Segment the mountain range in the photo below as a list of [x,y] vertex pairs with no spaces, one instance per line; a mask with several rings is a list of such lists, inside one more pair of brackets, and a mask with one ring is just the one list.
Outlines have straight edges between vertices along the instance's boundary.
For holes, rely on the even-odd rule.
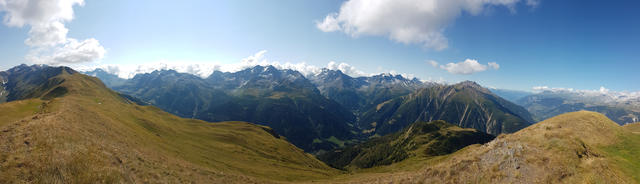
[[[86,73],[105,80],[107,84],[121,84],[109,86],[115,90],[142,100],[182,117],[199,119],[207,121],[227,121],[234,120],[251,122],[271,127],[278,133],[286,137],[295,145],[309,152],[318,153],[360,142],[371,136],[380,136],[395,132],[417,121],[429,121],[442,119],[465,128],[472,128],[495,135],[517,131],[533,122],[527,111],[493,94],[485,88],[474,83],[473,87],[462,88],[470,82],[450,85],[422,82],[416,78],[408,79],[400,75],[382,74],[366,77],[352,77],[337,70],[324,69],[318,74],[305,76],[296,71],[287,69],[278,69],[272,66],[255,66],[236,72],[215,72],[206,78],[170,70],[164,70],[138,75],[125,81],[103,71],[96,70]],[[463,113],[467,107],[468,114]]]
[[271,127],[280,134],[288,138],[291,142],[307,151],[313,152],[321,150],[330,150],[356,138],[355,129],[352,125],[355,118],[349,111],[335,102],[323,97],[317,89],[299,72],[291,70],[279,70],[271,66],[258,66],[233,73],[216,72],[204,79],[194,75],[181,73],[171,70],[156,71],[151,73],[137,75],[119,86],[112,86],[113,89],[140,99],[182,117],[199,119],[207,121],[247,121]]
[[602,88],[599,90],[579,90],[559,88],[543,88],[537,92],[532,92],[491,88],[490,89],[493,93],[519,105],[525,108],[529,111],[536,122],[564,113],[585,110],[598,112],[603,114],[621,125],[632,123],[640,121],[640,93],[636,92],[615,92]]
[[505,99],[515,103],[516,102],[522,98],[534,94],[533,92],[517,90],[502,89],[496,88],[488,88],[490,91],[499,96]]
[[423,121],[444,120],[465,128],[473,128],[483,132],[498,135],[501,133],[511,133],[526,127],[534,122],[528,112],[523,108],[499,97],[474,82],[466,81],[453,85],[436,85],[429,87],[420,89],[408,95],[397,97],[379,104],[375,107],[363,113],[358,123],[366,131],[375,134],[383,135],[397,131],[415,122]]
[[[361,133],[351,132],[359,141],[317,154],[323,161],[290,143],[291,138],[283,136],[277,130],[267,126],[238,121],[209,122],[191,118],[181,118],[139,98],[111,90],[98,79],[79,73],[68,67],[31,66],[21,65],[1,73],[3,100],[0,107],[0,183],[293,183],[639,183],[640,161],[640,137],[638,124],[619,125],[600,113],[583,111],[562,114],[513,132],[494,136],[476,128],[460,128],[457,123],[439,120],[412,122],[394,132],[368,138]],[[448,106],[465,107],[461,114],[492,111],[491,119],[500,117],[517,118],[519,122],[526,121],[511,105],[473,82],[464,82],[454,85],[438,85],[421,88],[414,92],[385,101],[399,101],[402,107],[410,107],[404,104],[429,102],[446,105],[433,111],[447,112],[452,110]],[[246,79],[232,73],[222,74],[224,79],[237,79],[239,87],[233,82],[226,83],[233,91],[217,85],[201,87],[221,90],[224,94],[250,96],[260,99],[279,93],[286,98],[295,98],[288,95],[313,93],[332,103],[340,104],[322,95],[316,88],[296,89],[287,87],[310,84],[292,73],[277,69],[281,73]],[[174,84],[185,88],[198,83],[190,80],[189,76],[175,77],[181,73],[159,70],[156,76],[143,82],[174,80]],[[265,67],[252,71],[255,67],[245,72],[276,71]],[[463,119],[478,119],[482,116],[459,115]],[[287,75],[286,81],[271,82]],[[178,91],[185,97],[188,91]],[[412,97],[424,100],[406,100]],[[442,96],[434,94],[451,94]]]
[[343,73],[339,70],[335,70],[323,69],[320,73],[308,76],[312,83],[316,85],[322,95],[335,101],[356,114],[360,114],[374,106],[395,97],[406,95],[418,89],[431,86],[436,83],[424,83],[416,78],[408,79],[400,75],[394,75],[385,73],[368,77],[352,77]]
[[565,113],[582,110],[586,110],[598,112],[603,114],[621,125],[640,121],[640,97],[628,96],[615,96],[605,93],[593,92],[589,93],[569,91],[543,91],[543,92],[526,96],[516,101],[516,103],[526,108],[537,120],[541,120]]

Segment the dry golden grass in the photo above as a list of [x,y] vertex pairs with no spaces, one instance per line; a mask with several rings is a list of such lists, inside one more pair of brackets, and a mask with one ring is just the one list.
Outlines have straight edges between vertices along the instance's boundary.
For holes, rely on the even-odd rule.
[[69,91],[61,97],[49,101],[31,100],[12,102],[0,105],[0,110],[11,110],[17,112],[9,114],[3,112],[0,116],[0,183],[248,183],[283,182],[325,178],[338,172],[292,145],[283,138],[277,138],[268,132],[268,128],[242,122],[207,123],[202,121],[179,118],[150,106],[140,106],[129,103],[105,87],[97,79],[78,74],[57,76],[66,81],[60,85]]
[[16,121],[28,116],[33,115],[39,112],[42,104],[42,100],[36,99],[30,99],[24,100],[17,101],[10,103],[6,103],[0,104],[0,126],[3,126],[4,124]]
[[333,183],[638,183],[640,170],[640,137],[613,122],[600,113],[583,111],[564,114],[541,122],[513,134],[501,135],[493,141],[484,145],[473,145],[443,158],[403,162],[389,166],[385,169],[364,170],[358,173],[337,177],[333,180],[324,180]]
[[638,134],[640,134],[640,122],[636,122],[636,123],[627,124],[623,126],[623,127],[632,132]]

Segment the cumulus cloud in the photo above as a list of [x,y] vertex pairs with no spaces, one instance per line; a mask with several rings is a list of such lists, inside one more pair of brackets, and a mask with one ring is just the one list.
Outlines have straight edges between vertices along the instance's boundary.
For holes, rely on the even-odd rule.
[[535,86],[531,88],[534,90],[532,91],[539,92],[575,92],[579,93],[596,94],[607,94],[611,92],[615,92],[608,89],[603,86],[596,90],[580,90],[572,88],[551,87],[545,86]]
[[426,83],[430,83],[445,84],[449,84],[449,82],[442,77],[440,77],[436,79],[432,77],[428,77],[427,79],[421,80],[421,82]]
[[427,60],[427,63],[434,67],[437,67],[439,65],[437,61],[433,60],[429,60],[428,62]]
[[455,63],[448,63],[444,65],[438,65],[438,62],[431,60],[427,62],[434,67],[438,67],[441,69],[448,71],[449,73],[456,74],[462,74],[467,75],[472,74],[478,72],[482,72],[487,70],[491,68],[495,70],[499,69],[500,65],[495,62],[490,62],[486,65],[484,65],[473,59],[465,59],[467,60],[461,62]]
[[84,63],[82,62],[92,61],[98,58],[102,58],[107,51],[99,44],[98,40],[92,38],[81,41],[81,42],[75,39],[68,38],[66,43],[60,47],[48,48],[43,48],[32,50],[29,53],[26,57],[28,61],[29,60],[35,63],[54,65],[67,64]]
[[534,86],[532,88],[534,92],[541,92],[556,93],[569,94],[575,97],[586,97],[592,100],[600,100],[606,102],[622,102],[633,99],[636,100],[640,99],[640,91],[631,92],[627,91],[614,91],[606,88],[602,85],[599,89],[593,90],[583,90],[571,88],[554,87],[542,86]]
[[[386,36],[395,41],[407,44],[420,44],[427,48],[438,50],[442,50],[448,47],[448,40],[443,34],[445,28],[464,12],[473,15],[477,15],[483,12],[488,6],[502,6],[506,7],[513,12],[515,12],[515,5],[522,0],[350,0],[343,3],[338,13],[330,13],[321,21],[316,21],[316,26],[320,31],[329,32],[341,31],[353,37],[357,37],[361,35]],[[526,4],[533,7],[539,4],[539,0],[526,0]]]
[[0,12],[6,12],[2,22],[9,27],[19,27],[30,26],[29,37],[23,42],[31,48],[25,59],[33,63],[54,65],[78,63],[95,61],[103,58],[106,51],[97,39],[91,38],[80,41],[76,39],[67,37],[68,30],[63,23],[71,21],[74,17],[73,5],[84,6],[84,0],[0,0]]
[[[347,63],[331,61],[324,67],[317,66],[308,64],[304,62],[295,63],[287,62],[282,63],[277,61],[270,61],[265,58],[266,50],[262,50],[235,63],[225,63],[206,61],[162,61],[131,65],[123,64],[118,65],[110,64],[70,65],[75,69],[82,71],[91,71],[98,68],[102,69],[109,73],[117,75],[122,78],[132,78],[137,74],[146,73],[150,73],[157,70],[175,70],[182,73],[187,73],[199,76],[205,79],[215,71],[228,72],[235,72],[258,65],[263,66],[273,66],[279,69],[289,69],[298,71],[306,76],[315,75],[321,72],[323,68],[334,70],[340,70],[344,73],[353,77],[364,76],[368,76],[373,74],[366,73]],[[409,76],[407,74],[402,75]]]
[[333,61],[332,61],[330,62],[329,62],[326,68],[327,68],[331,70],[339,70],[344,73],[348,75],[356,77],[359,76],[365,76],[369,75],[362,71],[358,70],[353,66],[350,65],[346,63],[337,63]]
[[540,4],[540,0],[527,0],[526,3],[527,5],[534,8],[536,7]]
[[489,67],[494,69],[497,70],[500,68],[500,65],[495,62],[489,62],[488,65]]

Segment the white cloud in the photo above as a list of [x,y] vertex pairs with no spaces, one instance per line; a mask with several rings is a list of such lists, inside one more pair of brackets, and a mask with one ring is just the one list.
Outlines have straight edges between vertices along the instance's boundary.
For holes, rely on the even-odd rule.
[[[490,62],[486,65],[480,64],[477,60],[471,59],[465,59],[467,60],[461,62],[455,63],[448,63],[444,65],[439,65],[439,68],[448,71],[449,73],[456,74],[462,74],[466,75],[475,73],[485,71],[491,68],[495,70],[499,69],[500,65],[495,62]],[[438,62],[432,60],[428,63],[434,67],[438,67]]]
[[81,42],[77,41],[76,39],[68,38],[66,43],[60,47],[46,48],[35,49],[30,51],[26,58],[34,63],[43,64],[55,65],[68,64],[81,63],[94,60],[97,58],[102,58],[107,51],[102,47],[98,41],[92,38],[84,40]]
[[526,3],[528,6],[536,8],[534,7],[536,7],[540,4],[540,0],[527,0]]
[[622,102],[633,99],[636,100],[640,99],[640,91],[631,92],[627,91],[613,91],[602,86],[598,89],[594,90],[583,90],[571,88],[563,88],[543,86],[535,86],[532,88],[534,92],[543,92],[556,93],[569,94],[574,95],[574,97],[588,98],[591,100],[599,100],[605,102]]
[[371,74],[366,74],[365,72],[358,70],[353,66],[350,65],[346,63],[337,63],[333,61],[329,62],[326,68],[327,68],[331,70],[339,70],[348,75],[356,77],[359,76],[366,76]]
[[7,13],[3,20],[6,25],[16,27],[21,27],[25,25],[37,25],[43,23],[49,23],[58,21],[62,22],[65,21],[69,21],[73,19],[73,11],[72,7],[77,4],[83,6],[85,1],[81,0],[0,0],[0,10]]
[[429,62],[427,63],[434,67],[437,67],[439,65],[437,61],[433,60],[426,61]]
[[316,25],[319,30],[326,32],[332,32],[341,30],[340,24],[336,18],[337,14],[335,13],[333,13],[325,17],[325,19],[321,22],[317,22]]
[[6,12],[2,22],[9,27],[17,27],[30,26],[29,36],[24,43],[32,48],[24,59],[33,63],[55,65],[87,62],[91,62],[103,58],[106,51],[97,39],[91,38],[81,41],[67,37],[68,30],[64,25],[65,22],[71,21],[74,17],[73,5],[84,6],[84,0],[0,0],[0,12]]
[[498,70],[500,67],[500,65],[495,62],[490,62],[489,61],[488,66],[496,70]]
[[[330,13],[321,21],[316,21],[316,27],[322,31],[327,32],[341,31],[354,37],[363,35],[386,36],[395,41],[407,44],[420,44],[425,47],[437,50],[442,50],[448,47],[448,40],[443,34],[445,28],[464,12],[473,15],[477,15],[483,12],[486,7],[491,6],[504,6],[515,12],[515,6],[521,0],[350,0],[343,3],[338,13]],[[530,6],[538,6],[538,0],[527,0],[526,4]]]
[[58,44],[64,44],[67,38],[66,37],[68,30],[62,23],[58,22],[54,22],[50,24],[39,24],[33,25],[29,33],[29,38],[26,39],[24,43],[29,46],[35,47],[44,46],[54,46]]
[[444,84],[448,84],[450,83],[443,78],[444,77],[438,77],[440,78],[434,79],[433,77],[429,77],[425,80],[421,80],[421,82],[426,83],[431,83]]
[[[130,65],[124,64],[119,65],[107,64],[92,64],[88,65],[82,64],[69,65],[80,71],[91,71],[97,68],[102,69],[109,73],[117,75],[122,78],[133,78],[136,74],[149,73],[158,70],[175,70],[182,73],[187,73],[199,76],[205,78],[215,71],[230,72],[235,72],[258,65],[263,66],[273,66],[279,69],[289,69],[298,71],[306,76],[318,74],[322,71],[322,68],[326,68],[334,70],[340,70],[344,73],[351,76],[368,76],[373,74],[366,73],[346,63],[339,63],[332,61],[328,63],[326,67],[319,67],[305,63],[306,62],[292,63],[288,62],[282,63],[275,61],[268,61],[264,56],[268,52],[264,50],[240,60],[240,62],[223,64],[219,62],[203,61],[162,61],[139,64],[134,64]],[[404,74],[406,77],[411,75]]]

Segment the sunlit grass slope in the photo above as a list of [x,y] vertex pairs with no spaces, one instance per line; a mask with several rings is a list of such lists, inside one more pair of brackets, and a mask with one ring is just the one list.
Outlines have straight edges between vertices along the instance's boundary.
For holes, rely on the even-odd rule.
[[[391,182],[400,183],[640,183],[640,135],[629,130],[633,125],[625,127],[620,126],[600,113],[585,111],[580,111],[560,115],[538,123],[512,134],[503,135],[484,145],[472,145],[452,154],[437,159],[419,160],[409,164],[404,161],[399,163],[407,165],[422,165],[422,169],[412,170],[397,170],[393,172],[383,173],[374,170],[353,175],[337,177],[341,180],[345,180],[356,183],[387,183]],[[398,167],[394,164],[388,167]]]
[[177,117],[151,106],[139,106],[121,97],[116,93],[106,88],[98,79],[72,72],[67,68],[61,68],[62,72],[48,81],[56,81],[38,98],[8,102],[0,105],[0,183],[146,183],[256,183],[307,180],[322,178],[336,174],[336,170],[331,168],[287,142],[285,138],[273,133],[270,128],[242,122],[231,122],[213,123]]
[[417,122],[398,132],[380,137],[374,138],[366,142],[319,155],[318,158],[333,167],[348,170],[353,170],[391,164],[414,158],[419,159],[450,154],[469,145],[476,144],[482,144],[492,140],[494,136],[469,128],[461,128],[457,126],[440,120],[429,122]]
[[636,122],[638,123],[633,123],[624,125],[623,127],[632,132],[640,134],[640,122]]

